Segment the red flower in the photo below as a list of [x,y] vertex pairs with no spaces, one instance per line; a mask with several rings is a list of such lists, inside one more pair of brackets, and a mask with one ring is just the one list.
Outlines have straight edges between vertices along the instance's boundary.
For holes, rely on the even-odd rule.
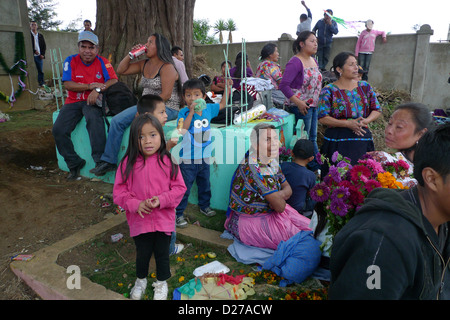
[[369,181],[367,180],[370,179],[371,175],[371,173],[370,169],[365,166],[361,165],[355,165],[350,171],[350,175],[352,182],[356,182],[355,183],[362,181],[363,182]]

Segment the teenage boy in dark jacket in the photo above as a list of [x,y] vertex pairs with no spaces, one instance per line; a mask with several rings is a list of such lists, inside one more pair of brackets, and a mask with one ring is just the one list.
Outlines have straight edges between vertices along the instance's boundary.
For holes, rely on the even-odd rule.
[[414,157],[414,175],[419,185],[413,189],[402,191],[378,188],[371,192],[364,205],[341,231],[336,236],[333,244],[330,263],[331,279],[329,299],[450,299],[450,241],[448,231],[450,216],[450,124],[437,127],[427,132],[419,142]]
[[338,27],[336,21],[332,20],[330,15],[333,15],[333,11],[328,8],[324,14],[324,18],[319,20],[313,28],[312,32],[316,33],[317,39],[318,41],[317,58],[319,65],[320,70],[325,70],[327,64],[329,60],[330,53],[333,40],[333,36],[338,33]]

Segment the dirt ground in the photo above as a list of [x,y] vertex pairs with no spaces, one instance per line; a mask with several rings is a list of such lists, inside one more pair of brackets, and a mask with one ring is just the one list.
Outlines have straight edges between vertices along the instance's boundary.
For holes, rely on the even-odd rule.
[[4,132],[0,127],[0,284],[0,300],[29,300],[40,299],[37,295],[11,271],[9,265],[12,257],[17,254],[30,254],[44,247],[52,244],[73,234],[82,229],[99,222],[115,212],[114,206],[102,209],[102,203],[106,201],[111,203],[112,184],[84,179],[74,182],[66,182],[67,173],[58,169],[57,164],[55,146],[50,127],[37,129],[30,128]]

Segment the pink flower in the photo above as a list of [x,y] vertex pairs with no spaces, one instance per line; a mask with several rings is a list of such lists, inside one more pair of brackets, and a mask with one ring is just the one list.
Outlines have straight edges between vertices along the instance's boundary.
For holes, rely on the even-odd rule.
[[370,193],[373,189],[382,187],[381,186],[381,185],[382,184],[375,180],[368,180],[364,185],[368,193]]
[[366,166],[362,165],[355,165],[350,171],[350,176],[352,181],[356,183],[360,181],[365,182],[371,178],[371,171]]

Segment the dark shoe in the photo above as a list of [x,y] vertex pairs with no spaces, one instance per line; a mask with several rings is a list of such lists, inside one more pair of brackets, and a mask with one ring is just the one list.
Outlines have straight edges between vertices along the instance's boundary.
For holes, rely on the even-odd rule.
[[116,170],[117,168],[118,167],[114,164],[113,164],[106,162],[102,162],[97,166],[90,172],[94,174],[97,176],[104,176],[107,172]]
[[97,172],[95,171],[99,169],[97,168],[102,165],[104,162],[102,161],[98,162],[97,161],[95,167],[89,170],[90,174],[91,173]]
[[70,181],[74,181],[79,180],[81,179],[80,174],[80,170],[85,166],[86,162],[85,160],[81,160],[83,161],[77,166],[71,169],[69,175],[67,176],[67,180]]

